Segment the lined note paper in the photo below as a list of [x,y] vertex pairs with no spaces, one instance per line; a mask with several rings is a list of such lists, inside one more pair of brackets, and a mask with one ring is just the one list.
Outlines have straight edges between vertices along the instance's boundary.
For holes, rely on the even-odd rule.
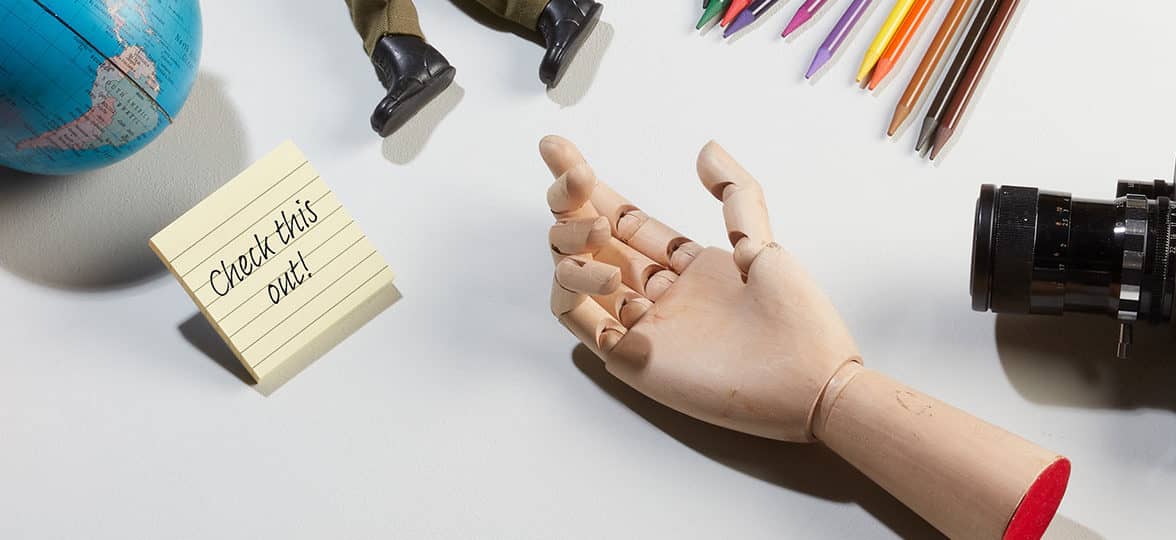
[[288,362],[306,362],[324,353],[396,300],[392,270],[294,143],[287,141],[151,238],[150,245],[191,296],[204,315],[258,382]]

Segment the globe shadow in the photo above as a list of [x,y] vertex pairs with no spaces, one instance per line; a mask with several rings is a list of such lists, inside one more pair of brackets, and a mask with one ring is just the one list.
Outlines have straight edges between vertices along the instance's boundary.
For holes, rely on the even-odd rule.
[[742,473],[785,488],[835,502],[856,503],[900,537],[908,539],[937,539],[945,537],[928,523],[860,472],[823,445],[781,442],[740,433],[697,420],[662,405],[631,388],[607,372],[602,361],[584,345],[579,345],[572,351],[573,364],[590,380],[606,393],[679,442],[706,457]]
[[159,138],[131,157],[103,169],[67,176],[42,176],[0,169],[0,266],[27,280],[51,287],[70,290],[89,291],[127,287],[159,275],[165,269],[147,245],[149,238],[243,169],[247,158],[244,129],[220,79],[206,72],[200,72],[183,110]]
[[1166,325],[1136,324],[1131,358],[1124,360],[1116,358],[1115,351],[1118,335],[1118,323],[1104,316],[1076,314],[1061,316],[1021,315],[997,315],[995,332],[997,352],[1006,375],[1016,391],[1031,402],[1049,405],[1088,408],[1123,409],[1153,408],[1176,410],[1176,345],[1171,328]]

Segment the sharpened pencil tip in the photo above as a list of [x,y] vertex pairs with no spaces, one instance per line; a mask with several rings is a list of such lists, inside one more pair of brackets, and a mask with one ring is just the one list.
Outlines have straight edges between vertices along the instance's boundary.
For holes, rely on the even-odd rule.
[[832,54],[827,48],[819,48],[814,57],[805,75],[805,79],[810,79],[818,71],[831,59]]
[[723,37],[727,38],[743,29],[755,21],[755,16],[749,11],[744,11],[737,16],[724,31]]
[[912,109],[901,103],[896,106],[896,107],[887,131],[888,136],[893,136],[905,121]]
[[803,10],[798,10],[782,32],[781,37],[786,38],[809,20],[809,13]]
[[930,145],[935,133],[937,125],[937,120],[933,117],[928,117],[924,119],[919,135],[917,144],[915,148],[916,152],[921,152]]
[[934,137],[934,144],[930,151],[930,159],[934,160],[946,144],[953,134],[953,130],[940,126],[936,131]]
[[892,69],[894,65],[894,61],[889,59],[879,59],[875,66],[868,86],[870,90],[874,90]]

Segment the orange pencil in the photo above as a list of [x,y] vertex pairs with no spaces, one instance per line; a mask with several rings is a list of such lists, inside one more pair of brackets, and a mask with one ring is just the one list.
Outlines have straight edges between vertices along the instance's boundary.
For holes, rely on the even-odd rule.
[[911,41],[922,22],[930,10],[933,0],[916,0],[876,64],[868,87],[872,91],[891,70]]

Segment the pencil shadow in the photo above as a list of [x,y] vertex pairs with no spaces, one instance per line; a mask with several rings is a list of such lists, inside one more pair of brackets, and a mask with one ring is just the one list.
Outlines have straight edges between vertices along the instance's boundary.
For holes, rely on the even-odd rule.
[[[1014,11],[1005,31],[1004,36],[993,54],[985,73],[980,79],[973,92],[970,102],[952,136],[948,141],[939,151],[933,163],[937,164],[947,159],[967,131],[972,118],[975,114],[977,108],[982,106],[983,97],[995,75],[993,72],[999,65],[1007,50],[1017,34],[1016,30],[1028,6],[1024,6]],[[1018,81],[1020,83],[1032,84],[1032,82]],[[1008,126],[1012,129],[1016,129],[1016,126]]]
[[[722,13],[721,13],[709,21],[700,28],[694,28],[697,26],[697,20],[691,21],[691,28],[695,29],[691,33],[696,34],[701,36],[705,36],[711,32],[714,28],[720,28],[721,33],[721,28],[719,24],[722,18]],[[699,15],[699,19],[701,19],[701,12]]]
[[400,165],[406,165],[412,162],[423,150],[442,121],[459,105],[465,94],[465,89],[455,82],[419,111],[399,129],[384,139],[382,145],[382,153],[387,160]]
[[882,80],[880,84],[871,91],[872,97],[879,100],[896,80],[910,80],[906,77],[900,77],[905,66],[910,62],[920,63],[935,32],[940,26],[935,22],[940,20],[935,11],[946,9],[941,5],[933,4],[907,45],[906,52],[900,55],[887,77]]
[[689,448],[715,461],[742,473],[779,486],[831,501],[856,503],[903,539],[938,539],[944,536],[892,496],[823,445],[780,442],[744,434],[702,422],[657,403],[629,387],[606,371],[602,362],[586,346],[578,345],[572,352],[572,362],[586,377],[611,397],[622,403],[644,419]]
[[201,71],[182,111],[159,138],[131,157],[105,168],[80,174],[60,176],[42,176],[0,169],[0,266],[29,281],[64,290],[95,291],[129,287],[159,275],[165,269],[147,245],[150,237],[243,169],[247,154],[243,126],[222,81],[217,77]]
[[[808,82],[812,85],[818,84],[832,69],[847,52],[849,43],[853,42],[859,33],[863,31],[864,23],[873,13],[877,8],[878,3],[874,2],[867,8],[860,18],[858,22],[843,41],[842,45],[826,63],[824,67],[815,74]],[[852,74],[856,75],[857,68],[852,66]],[[859,56],[864,55],[865,49],[860,52]]]
[[[791,34],[787,38],[783,38],[786,44],[791,44],[797,40],[799,36],[809,31],[809,29],[819,26],[824,19],[830,16],[829,13],[838,11],[835,9],[821,9],[811,18],[805,24],[798,28]],[[781,34],[790,20],[792,16],[789,16],[781,27]],[[839,11],[837,17],[842,16]]]
[[998,355],[1006,375],[1016,391],[1031,402],[1049,405],[1088,408],[1123,409],[1151,408],[1176,410],[1176,340],[1168,325],[1136,324],[1131,358],[1122,361],[1114,356],[1118,333],[1118,323],[1103,316],[1078,314],[1060,316],[1024,315],[997,315],[995,334]]
[[562,107],[568,107],[576,104],[585,96],[595,80],[604,56],[612,42],[615,32],[612,26],[604,21],[600,21],[592,32],[586,39],[576,57],[568,68],[563,78],[556,87],[548,89],[546,93],[549,99]]
[[473,0],[450,0],[457,8],[480,24],[494,31],[510,33],[544,48],[546,45],[541,34],[535,29],[529,29],[498,16],[484,6]]
[[733,45],[742,40],[744,36],[752,34],[763,25],[784,7],[789,2],[780,2],[770,8],[757,19],[746,27],[737,32],[728,38],[725,38],[729,45]]

